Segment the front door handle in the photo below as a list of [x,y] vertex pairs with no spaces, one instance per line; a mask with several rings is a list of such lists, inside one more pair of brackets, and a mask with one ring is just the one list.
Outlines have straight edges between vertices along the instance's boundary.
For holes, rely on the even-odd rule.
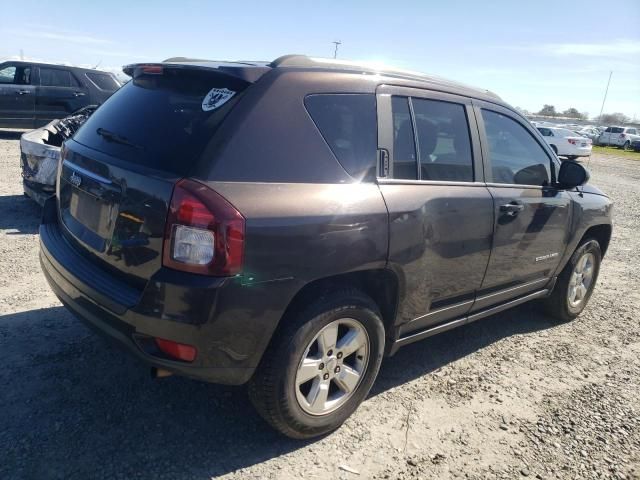
[[85,95],[85,93],[83,92],[75,92],[73,93],[74,97],[86,96]]
[[28,90],[20,90],[16,93],[18,93],[18,95],[24,95],[32,93]]
[[515,201],[500,206],[500,212],[508,216],[515,216],[524,209],[524,205],[522,203]]

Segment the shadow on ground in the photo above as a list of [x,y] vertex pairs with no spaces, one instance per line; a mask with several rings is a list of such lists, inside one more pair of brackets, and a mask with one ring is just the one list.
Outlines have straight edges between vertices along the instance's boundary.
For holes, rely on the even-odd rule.
[[[177,479],[188,478],[205,479],[263,462],[313,443],[289,440],[272,431],[251,408],[244,388],[213,385],[176,377],[151,381],[147,369],[117,347],[105,342],[83,326],[61,306],[0,316],[0,348],[5,360],[0,376],[0,410],[3,414],[0,442],[4,447],[4,458],[0,463],[0,473],[3,478],[134,478],[138,476]],[[375,395],[442,367],[505,337],[550,327],[553,323],[530,307],[525,306],[405,347],[394,358],[386,359],[371,395]]]
[[42,213],[41,207],[34,201],[24,195],[10,195],[0,196],[0,230],[9,230],[8,235],[23,234],[32,234],[37,233]]

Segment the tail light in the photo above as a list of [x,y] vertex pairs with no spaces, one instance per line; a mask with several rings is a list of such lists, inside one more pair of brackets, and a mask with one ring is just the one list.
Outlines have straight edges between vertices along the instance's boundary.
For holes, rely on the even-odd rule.
[[575,139],[567,139],[569,143],[575,145],[577,144],[577,140]]
[[619,136],[619,138],[623,138],[621,139],[625,138],[626,135],[623,133],[622,132]]
[[163,265],[178,270],[212,276],[230,276],[240,272],[243,264],[245,220],[241,213],[221,196],[205,185],[190,179],[182,179],[175,185],[168,214],[163,249]]

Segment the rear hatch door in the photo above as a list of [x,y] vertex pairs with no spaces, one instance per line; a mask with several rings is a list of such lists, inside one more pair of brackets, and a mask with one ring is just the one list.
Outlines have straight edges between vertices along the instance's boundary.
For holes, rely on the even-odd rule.
[[249,83],[243,79],[209,68],[191,68],[182,65],[168,66],[160,64],[137,66],[130,69],[133,78],[112,96],[92,115],[71,140],[66,142],[63,151],[58,185],[59,215],[65,237],[83,256],[140,289],[162,265],[162,250],[166,217],[174,185],[178,179],[189,175],[203,150],[224,118],[239,100]]

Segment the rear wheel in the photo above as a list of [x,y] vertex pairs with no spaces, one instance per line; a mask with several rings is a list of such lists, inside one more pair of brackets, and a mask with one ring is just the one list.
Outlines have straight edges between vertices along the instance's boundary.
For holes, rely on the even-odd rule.
[[352,414],[367,395],[378,373],[384,350],[384,328],[378,308],[370,298],[358,291],[340,291],[326,296],[293,316],[274,338],[249,386],[249,394],[253,404],[262,417],[276,429],[292,438],[309,438],[327,433],[337,428]]
[[623,145],[622,148],[626,151],[630,149],[630,141],[626,141]]
[[576,250],[559,276],[551,296],[545,300],[546,311],[560,321],[569,321],[577,317],[585,307],[591,295],[596,284],[602,257],[600,246],[596,240],[590,239],[582,243]]

